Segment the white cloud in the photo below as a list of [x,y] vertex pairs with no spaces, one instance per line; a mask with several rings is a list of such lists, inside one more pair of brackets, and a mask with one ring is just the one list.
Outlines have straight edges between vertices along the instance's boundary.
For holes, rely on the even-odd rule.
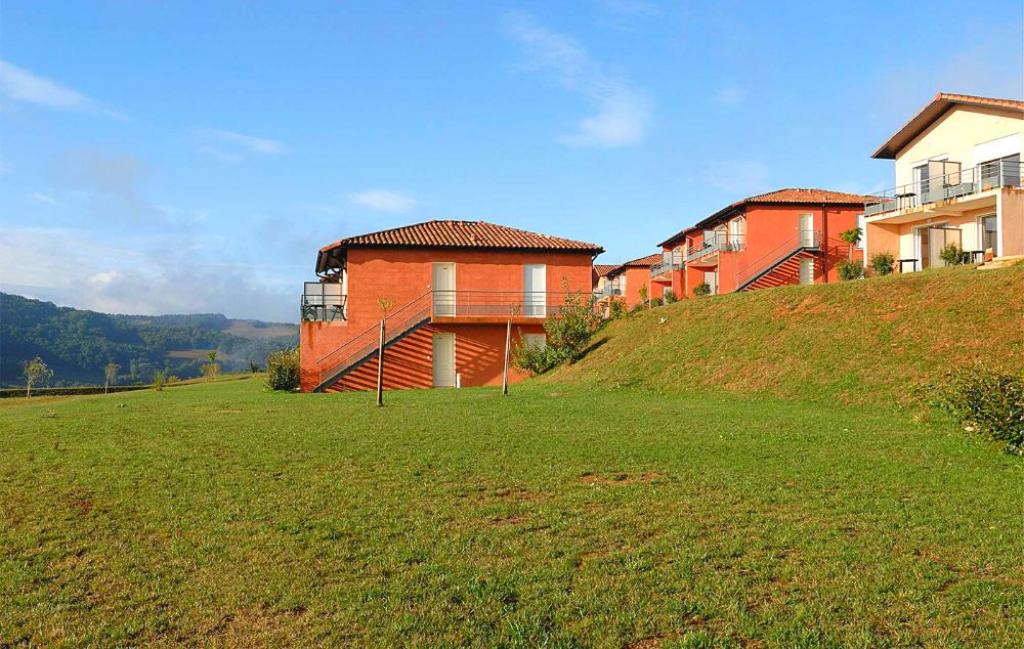
[[745,92],[741,87],[736,84],[729,84],[719,89],[714,98],[718,103],[726,105],[737,105],[743,102],[746,98]]
[[[0,265],[0,285],[5,291],[76,307],[111,313],[148,314],[175,313],[222,313],[230,317],[285,321],[295,321],[298,315],[294,303],[295,286],[280,277],[278,268],[269,269],[253,263],[231,262],[201,254],[198,248],[186,239],[151,236],[100,237],[87,230],[63,228],[26,228],[7,228],[0,240],[0,256],[6,263]],[[75,273],[62,272],[65,267],[75,267]]]
[[703,181],[711,186],[740,198],[746,196],[766,191],[769,178],[769,170],[766,164],[759,161],[747,160],[738,160],[734,161],[726,161],[706,166],[702,175]]
[[40,192],[34,192],[31,196],[33,199],[41,203],[53,205],[57,203],[57,201],[54,197],[44,193]]
[[86,112],[97,112],[122,120],[129,119],[126,115],[120,112],[100,107],[93,99],[82,93],[53,81],[46,79],[0,59],[0,94],[16,101],[52,108]]
[[195,135],[199,143],[198,148],[200,152],[217,158],[226,162],[237,162],[243,159],[247,154],[268,155],[279,155],[287,152],[285,145],[279,141],[267,138],[254,136],[223,129],[204,129],[195,129]]
[[565,89],[583,96],[594,106],[596,113],[580,121],[575,132],[564,135],[559,139],[564,143],[576,146],[614,147],[636,144],[643,140],[651,119],[650,100],[621,73],[614,73],[592,58],[587,51],[576,39],[550,30],[538,24],[528,14],[516,12],[506,15],[503,26],[506,34],[523,46],[529,59],[528,66],[530,70],[546,74]]
[[419,202],[413,198],[398,192],[380,189],[371,189],[349,195],[349,199],[354,204],[377,211],[393,213],[403,213],[414,209]]

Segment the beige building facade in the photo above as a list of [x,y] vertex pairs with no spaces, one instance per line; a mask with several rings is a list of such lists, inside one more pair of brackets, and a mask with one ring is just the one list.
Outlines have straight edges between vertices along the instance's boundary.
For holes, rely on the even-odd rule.
[[877,195],[877,201],[866,205],[863,222],[866,257],[888,252],[898,259],[898,271],[907,272],[941,265],[940,251],[951,244],[959,247],[971,262],[1024,255],[1024,192],[1021,159],[1024,152],[1024,101],[939,93],[936,98],[879,148],[872,157],[893,160],[896,186]]

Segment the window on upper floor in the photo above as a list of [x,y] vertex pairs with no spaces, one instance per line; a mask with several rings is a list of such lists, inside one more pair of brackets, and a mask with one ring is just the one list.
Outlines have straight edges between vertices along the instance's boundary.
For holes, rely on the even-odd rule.
[[734,250],[740,250],[744,248],[746,235],[746,220],[744,216],[739,216],[730,221],[728,227],[730,248]]

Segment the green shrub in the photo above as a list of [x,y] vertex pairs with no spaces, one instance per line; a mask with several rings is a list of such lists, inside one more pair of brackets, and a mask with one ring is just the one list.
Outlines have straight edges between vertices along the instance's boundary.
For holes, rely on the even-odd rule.
[[165,374],[161,371],[156,371],[153,376],[152,386],[154,390],[161,392],[166,382]]
[[664,304],[670,304],[674,303],[678,301],[674,291],[670,290],[665,290],[663,294]]
[[970,432],[975,432],[995,441],[1005,442],[1007,451],[1020,454],[1024,451],[1024,375],[998,373],[978,367],[951,372],[939,394],[938,405],[951,414]]
[[864,268],[862,264],[858,262],[847,260],[842,260],[836,265],[837,273],[842,281],[847,281],[859,279],[863,277]]
[[662,298],[659,298],[655,297],[657,298],[652,298],[651,303],[652,307],[657,307],[662,306],[663,302]]
[[711,291],[710,285],[705,282],[699,284],[694,287],[694,294],[697,296],[705,296],[710,295]]
[[940,250],[940,257],[946,266],[955,266],[964,263],[964,252],[955,244],[949,244]]
[[610,319],[616,319],[626,315],[627,309],[624,301],[614,298],[609,301],[608,311]]
[[895,258],[891,253],[885,252],[875,254],[871,257],[870,264],[875,273],[881,276],[891,274],[894,270],[895,262]]
[[294,391],[300,387],[300,364],[299,347],[280,350],[269,355],[267,359],[267,385],[271,390]]
[[585,299],[578,293],[568,293],[559,311],[559,317],[548,318],[544,323],[546,338],[546,344],[542,346],[518,343],[512,351],[512,362],[517,368],[537,374],[543,373],[565,362],[573,363],[583,356],[600,322],[600,317],[596,310],[594,298]]

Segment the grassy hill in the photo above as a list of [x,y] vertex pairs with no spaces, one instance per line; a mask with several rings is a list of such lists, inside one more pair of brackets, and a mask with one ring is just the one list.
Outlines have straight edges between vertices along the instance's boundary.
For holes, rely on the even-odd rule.
[[220,314],[202,314],[147,316],[113,315],[64,307],[15,295],[0,293],[0,386],[21,384],[22,362],[38,355],[54,370],[53,385],[96,384],[103,382],[103,369],[109,361],[121,365],[121,382],[149,382],[156,370],[186,378],[197,376],[209,350],[218,349],[218,362],[228,371],[248,371],[250,359],[263,366],[266,356],[273,350],[298,344],[297,325],[230,319]]
[[663,393],[718,390],[767,394],[792,398],[874,403],[912,400],[916,386],[941,379],[946,370],[978,361],[1002,370],[1019,371],[1024,367],[1024,265],[982,272],[967,268],[947,269],[823,286],[781,288],[685,301],[644,312],[610,324],[599,336],[598,347],[577,364],[544,377],[543,381],[610,387],[637,386]]
[[497,388],[392,392],[381,410],[367,392],[315,395],[269,393],[253,380],[112,395],[0,400],[0,548],[0,646],[105,647],[117,646],[604,647],[1020,647],[1024,632],[1024,568],[1021,563],[1022,462],[940,420],[923,422],[891,409],[724,395],[568,388],[533,382],[515,387],[506,399]]

